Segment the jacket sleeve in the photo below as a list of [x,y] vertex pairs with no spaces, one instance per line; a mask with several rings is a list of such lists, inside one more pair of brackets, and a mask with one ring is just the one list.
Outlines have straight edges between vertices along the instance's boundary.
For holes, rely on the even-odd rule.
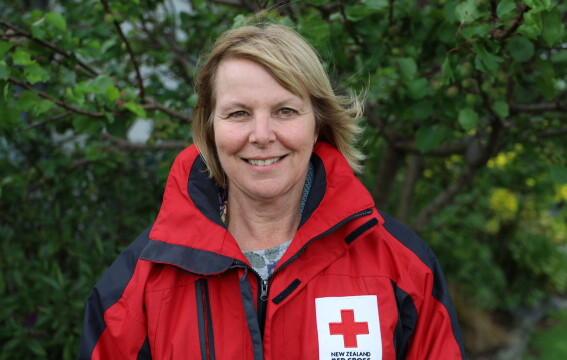
[[115,261],[92,290],[87,300],[82,334],[79,351],[78,359],[150,359],[145,315],[143,311],[144,280],[146,277],[144,273],[148,271],[138,260],[140,254],[147,242],[150,229],[146,229]]
[[464,348],[461,333],[456,314],[443,273],[437,260],[432,251],[429,249],[429,260],[427,265],[430,266],[431,272],[425,278],[423,299],[418,309],[418,316],[415,331],[410,342],[407,360],[421,360],[425,359],[450,360],[465,359]]
[[[404,280],[394,284],[400,317],[396,340],[397,358],[409,360],[458,360],[465,359],[465,353],[461,333],[456,314],[442,270],[436,257],[433,252],[419,236],[396,220],[386,214],[381,213],[384,220],[383,227],[401,244],[408,260]],[[407,251],[413,254],[409,257]]]

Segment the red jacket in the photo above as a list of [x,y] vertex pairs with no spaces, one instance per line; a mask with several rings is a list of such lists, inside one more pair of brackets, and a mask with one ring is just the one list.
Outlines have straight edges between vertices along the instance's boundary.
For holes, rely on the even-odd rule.
[[218,189],[208,178],[196,147],[189,147],[178,156],[171,170],[165,191],[162,207],[154,225],[139,236],[117,259],[92,291],[88,299],[79,358],[84,359],[366,359],[463,359],[464,355],[459,326],[441,270],[433,253],[414,233],[375,209],[371,196],[355,177],[343,156],[328,144],[318,143],[312,158],[314,179],[297,233],[268,282],[262,282],[251,269],[249,263],[219,217]]

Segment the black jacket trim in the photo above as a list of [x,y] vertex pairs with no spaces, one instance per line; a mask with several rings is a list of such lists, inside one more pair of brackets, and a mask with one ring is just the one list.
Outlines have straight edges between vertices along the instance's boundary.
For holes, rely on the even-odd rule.
[[433,252],[429,247],[419,236],[396,220],[385,213],[380,212],[385,221],[383,225],[386,230],[394,237],[419,257],[419,258],[431,271],[434,277],[432,296],[436,298],[447,309],[451,322],[453,334],[459,346],[462,356],[465,356],[464,346],[456,313],[453,307],[448,289],[444,286],[445,282],[444,276],[438,261]]
[[219,208],[220,205],[219,196],[222,190],[216,183],[209,178],[208,172],[205,164],[201,156],[198,156],[195,160],[191,169],[187,185],[188,194],[197,208],[210,220],[222,227],[227,228],[220,217]]
[[307,199],[298,228],[300,228],[311,216],[320,204],[325,194],[327,186],[327,175],[322,161],[320,157],[313,153],[310,160],[313,167],[313,179],[312,186],[309,192]]
[[302,283],[299,279],[296,279],[287,287],[282,292],[272,299],[272,302],[277,305],[281,303],[286,298]]
[[348,244],[352,243],[355,240],[365,232],[378,224],[378,220],[375,218],[373,218],[360,226],[348,235],[345,238],[345,242]]
[[218,274],[228,270],[234,259],[229,257],[212,252],[167,243],[159,241],[150,240],[142,252],[140,259],[150,261],[175,265],[195,274],[207,275]]
[[210,308],[210,304],[208,288],[208,283],[206,279],[202,278],[195,282],[195,288],[197,308],[197,313],[199,333],[201,356],[202,360],[214,360],[216,357],[214,347],[214,337],[212,325],[212,318]]
[[257,314],[255,309],[251,286],[247,278],[248,268],[246,265],[236,265],[235,268],[243,268],[244,272],[239,280],[241,296],[243,302],[244,310],[248,325],[253,348],[254,360],[263,360],[263,341]]
[[398,287],[396,283],[392,280],[392,286],[394,291],[398,312],[398,319],[399,319],[394,332],[394,345],[396,352],[396,360],[405,360],[409,349],[409,341],[415,329],[417,323],[418,313],[414,303],[410,295],[406,292]]
[[138,236],[131,245],[126,248],[117,258],[99,281],[91,291],[87,301],[84,319],[84,323],[89,325],[91,330],[82,334],[79,350],[79,359],[90,359],[92,353],[99,339],[106,327],[103,314],[121,298],[125,289],[132,277],[140,254],[148,242],[151,227],[149,227]]
[[136,359],[139,360],[150,360],[152,359],[150,346],[149,345],[149,340],[146,336],[146,338],[140,350]]

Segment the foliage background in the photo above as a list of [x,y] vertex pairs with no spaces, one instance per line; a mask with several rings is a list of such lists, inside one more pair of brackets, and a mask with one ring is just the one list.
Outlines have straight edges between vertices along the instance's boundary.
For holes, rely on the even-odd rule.
[[[23,1],[8,0],[0,3],[0,359],[74,359],[81,331],[84,302],[90,289],[123,247],[156,218],[167,173],[176,153],[191,142],[191,111],[196,99],[192,85],[199,57],[221,31],[255,20],[255,16],[293,26],[316,47],[339,91],[367,92],[365,119],[368,128],[360,142],[368,156],[362,180],[376,198],[377,206],[393,214],[416,230],[435,250],[451,283],[470,358],[506,358],[516,333],[536,311],[552,307],[567,288],[567,121],[567,50],[566,35],[567,3],[554,0],[369,0],[247,1],[95,0]],[[528,350],[531,360],[545,356],[540,335]],[[150,126],[147,137],[133,139],[130,128],[141,123]]]

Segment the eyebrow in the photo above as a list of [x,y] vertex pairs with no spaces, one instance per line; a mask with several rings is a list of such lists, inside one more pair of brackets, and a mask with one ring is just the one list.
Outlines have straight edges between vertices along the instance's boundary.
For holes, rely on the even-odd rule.
[[219,109],[223,111],[227,110],[225,109],[236,108],[241,108],[248,109],[251,107],[239,101],[232,101],[234,102],[229,102],[225,104],[219,104]]
[[[292,97],[290,96],[281,101],[274,104],[273,108],[278,108],[289,104],[290,105],[301,107],[302,111],[306,105],[306,101],[301,98],[296,96]],[[252,107],[247,104],[237,100],[234,101],[229,101],[223,104],[219,104],[219,109],[221,112],[233,108],[240,108],[248,110]]]

